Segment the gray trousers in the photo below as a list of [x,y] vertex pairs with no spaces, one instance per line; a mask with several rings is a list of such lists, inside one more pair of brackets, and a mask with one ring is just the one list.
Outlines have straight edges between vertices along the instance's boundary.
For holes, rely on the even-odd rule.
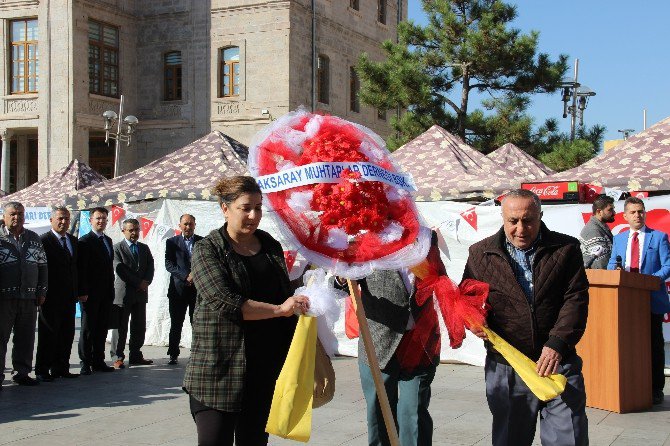
[[588,446],[588,423],[585,409],[586,397],[582,372],[582,359],[576,354],[563,360],[558,371],[567,378],[566,388],[562,395],[545,403],[539,400],[530,390],[511,366],[497,362],[491,354],[486,357],[485,370],[486,392],[490,410],[493,416],[492,441],[493,446],[523,446],[532,444],[535,433],[538,413],[540,414],[540,436],[542,445],[561,446]]
[[4,372],[7,348],[11,333],[14,333],[13,339],[12,360],[13,369],[20,376],[28,375],[32,369],[32,365],[35,335],[37,315],[37,307],[34,300],[30,299],[0,299],[0,355],[2,362],[2,371]]
[[123,306],[120,312],[119,328],[112,330],[110,349],[110,356],[113,361],[125,359],[125,348],[128,337],[128,327],[130,321],[129,357],[130,363],[143,358],[141,350],[145,340],[146,324],[146,303],[142,302],[137,302],[132,304]]

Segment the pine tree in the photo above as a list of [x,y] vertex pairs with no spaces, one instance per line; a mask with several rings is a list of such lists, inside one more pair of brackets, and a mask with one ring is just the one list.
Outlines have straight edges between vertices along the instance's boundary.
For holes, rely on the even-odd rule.
[[374,62],[364,53],[357,64],[362,85],[360,96],[361,101],[382,110],[401,108],[402,116],[392,118],[391,124],[397,134],[388,140],[389,147],[396,148],[424,131],[433,124],[438,124],[465,140],[466,133],[489,140],[499,140],[495,135],[476,133],[490,130],[482,129],[483,121],[478,115],[470,119],[470,94],[474,91],[496,95],[509,105],[518,97],[524,98],[528,94],[554,91],[567,69],[567,56],[562,55],[552,62],[547,54],[537,52],[539,34],[535,31],[525,34],[509,25],[516,18],[516,8],[499,0],[421,0],[429,21],[425,27],[403,21],[398,28],[399,43],[387,41],[382,45],[387,57],[383,62]]

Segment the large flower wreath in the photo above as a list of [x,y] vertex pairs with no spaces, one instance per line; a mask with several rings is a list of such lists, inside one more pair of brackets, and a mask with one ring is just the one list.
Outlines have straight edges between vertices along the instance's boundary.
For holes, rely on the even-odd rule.
[[[430,230],[422,225],[408,188],[395,187],[392,182],[371,181],[362,174],[359,166],[382,177],[401,173],[390,158],[383,141],[368,129],[333,116],[324,116],[298,110],[280,118],[259,135],[249,151],[249,169],[263,189],[263,178],[273,177],[273,184],[296,181],[292,187],[281,190],[265,191],[269,208],[276,212],[282,223],[280,227],[285,237],[295,244],[302,255],[310,261],[339,275],[354,279],[364,277],[376,269],[396,269],[415,265],[425,259],[430,245]],[[295,172],[301,166],[298,178]]]

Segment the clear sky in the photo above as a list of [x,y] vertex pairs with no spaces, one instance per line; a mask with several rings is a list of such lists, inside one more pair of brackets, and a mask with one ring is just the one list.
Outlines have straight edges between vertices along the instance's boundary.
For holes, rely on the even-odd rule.
[[[584,115],[584,125],[602,124],[607,127],[605,139],[616,139],[621,137],[618,129],[633,128],[637,134],[643,127],[643,109],[647,109],[647,128],[670,115],[670,25],[670,0],[560,0],[506,0],[517,7],[517,18],[513,25],[525,32],[536,30],[540,32],[538,50],[550,54],[554,61],[560,53],[568,55],[570,68],[566,76],[572,77],[574,60],[579,57],[579,82],[597,92],[596,96],[591,98]],[[558,92],[551,95],[535,95],[529,112],[535,119],[536,125],[551,117],[558,118],[562,130],[569,131],[569,118],[562,119],[562,103]],[[409,19],[425,24],[426,18],[421,6],[421,0],[409,0]]]

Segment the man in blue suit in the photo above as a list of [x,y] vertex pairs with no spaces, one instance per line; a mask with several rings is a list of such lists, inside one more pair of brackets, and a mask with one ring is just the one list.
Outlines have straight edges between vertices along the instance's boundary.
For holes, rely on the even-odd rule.
[[170,357],[169,364],[177,364],[177,359],[180,353],[179,345],[184,321],[187,309],[189,314],[189,319],[192,320],[196,297],[196,292],[191,274],[191,253],[195,243],[203,237],[194,234],[196,224],[195,217],[189,214],[183,214],[180,219],[179,227],[182,233],[171,238],[166,241],[165,262],[166,270],[171,274],[168,292],[169,306],[171,325],[169,336],[169,347],[167,353]]
[[657,276],[661,279],[661,285],[659,289],[651,293],[651,336],[652,358],[652,387],[654,404],[662,404],[664,396],[663,391],[665,381],[664,372],[665,365],[663,332],[662,327],[664,314],[670,312],[670,302],[665,282],[670,276],[670,247],[667,234],[650,228],[645,225],[646,217],[644,203],[640,198],[630,197],[624,203],[624,218],[630,226],[630,230],[620,233],[614,237],[612,253],[607,268],[611,270],[617,268],[617,257],[620,257],[621,267],[628,271]]

